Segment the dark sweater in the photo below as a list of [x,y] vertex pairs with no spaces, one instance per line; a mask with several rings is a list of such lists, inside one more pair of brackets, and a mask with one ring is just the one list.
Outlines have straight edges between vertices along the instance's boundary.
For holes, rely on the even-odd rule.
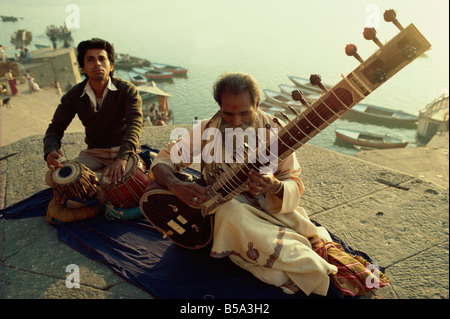
[[119,152],[117,158],[129,159],[127,158],[137,150],[143,125],[142,100],[135,86],[127,81],[112,77],[111,80],[116,87],[118,91],[109,91],[104,100],[101,107],[98,112],[93,109],[88,94],[81,96],[87,83],[87,79],[73,87],[61,98],[61,102],[54,114],[52,121],[47,130],[44,139],[44,158],[52,151],[60,149],[64,132],[71,122],[76,114],[77,114],[85,128],[85,142],[89,148],[108,148],[120,146]]

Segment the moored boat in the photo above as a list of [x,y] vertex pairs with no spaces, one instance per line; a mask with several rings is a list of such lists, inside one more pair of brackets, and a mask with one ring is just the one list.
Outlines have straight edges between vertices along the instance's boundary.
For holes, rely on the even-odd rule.
[[187,69],[180,66],[170,65],[161,63],[151,62],[151,66],[152,65],[154,69],[164,71],[171,72],[175,74],[187,74],[188,70]]
[[145,76],[133,71],[128,72],[128,73],[130,80],[130,82],[136,85],[145,85],[148,83],[148,79]]
[[116,68],[128,70],[130,70],[135,67],[139,67],[140,68],[145,67],[149,67],[151,64],[149,60],[143,58],[135,57],[137,56],[132,56],[128,54],[116,53],[115,62],[114,64]]
[[381,124],[403,126],[415,126],[418,119],[418,117],[412,114],[407,113],[399,110],[394,110],[378,106],[365,104],[360,103],[351,108],[343,117],[343,119],[366,121],[374,122],[378,122]]
[[62,39],[71,37],[71,32],[67,27],[65,24],[62,26],[58,27],[54,25],[51,25],[47,26],[46,32],[47,36],[52,37],[53,35],[57,38],[62,38]]
[[[282,120],[282,121],[286,121],[286,118],[280,113],[282,112],[291,119],[295,117],[295,116],[291,111],[287,111],[285,108],[278,105],[272,103],[266,100],[265,100],[261,102],[260,102],[259,106],[262,110],[268,114],[278,118]],[[293,108],[299,113],[301,113],[301,109],[297,107]]]
[[23,19],[23,17],[6,16],[0,16],[3,22],[17,22],[19,18],[20,19]]
[[139,68],[135,67],[131,69],[135,72],[145,76],[148,79],[169,79],[173,77],[173,73],[171,72],[162,71],[153,69],[154,68],[145,67]]
[[286,111],[284,110],[286,109],[276,104],[270,102],[266,100],[260,102],[259,106],[261,109],[269,114],[273,115],[276,112]]
[[405,141],[399,138],[393,137],[387,134],[378,134],[367,132],[363,132],[345,129],[336,128],[335,131],[336,138],[342,141],[358,146],[366,148],[388,149],[393,148],[404,148],[408,145],[408,141]]
[[281,84],[279,86],[281,93],[291,96],[293,90],[299,90],[303,92],[305,100],[309,103],[311,104],[320,98],[320,94],[316,92],[303,88]]
[[[295,76],[288,76],[288,77],[297,87],[312,91],[320,94],[322,91],[320,88],[311,84],[309,79],[304,78]],[[325,87],[329,89],[332,86],[325,84],[324,85]]]
[[48,48],[50,47],[50,45],[36,44],[35,45],[35,46],[37,49]]
[[281,93],[268,89],[264,89],[263,91],[265,95],[267,100],[271,103],[281,106],[288,110],[290,104],[290,106],[302,107],[301,102],[295,101],[288,95]]

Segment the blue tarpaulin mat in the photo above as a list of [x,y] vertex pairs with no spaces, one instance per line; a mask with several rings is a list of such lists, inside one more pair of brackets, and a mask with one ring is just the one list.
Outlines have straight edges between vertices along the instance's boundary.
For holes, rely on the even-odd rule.
[[[228,258],[219,259],[210,257],[208,249],[198,250],[189,250],[182,248],[163,238],[145,218],[133,220],[113,220],[101,215],[86,220],[70,223],[56,224],[58,238],[87,257],[106,265],[119,276],[150,294],[155,298],[174,299],[202,299],[207,298],[224,299],[240,299],[244,298],[269,299],[291,299],[306,298],[304,294],[287,295],[278,288],[261,282],[246,271],[233,264]],[[53,197],[52,188],[40,192],[20,202],[0,211],[0,218],[11,219],[18,219],[45,216],[48,204]],[[348,252],[362,255],[365,259],[370,260],[368,256],[360,252],[355,252],[338,238],[331,234],[334,240],[342,245]],[[341,298],[341,295],[335,287],[331,285],[327,298]],[[323,298],[312,294],[309,298]]]
[[[325,298],[315,295],[305,296],[301,292],[291,296],[284,293],[277,287],[266,284],[257,279],[251,274],[235,265],[227,258],[218,259],[210,257],[208,249],[192,250],[181,248],[167,239],[163,239],[161,234],[144,218],[133,220],[112,220],[100,214],[93,218],[71,223],[56,224],[58,239],[64,242],[89,258],[107,265],[115,273],[129,282],[145,291],[155,298],[168,299],[202,299],[206,298],[217,299],[282,299]],[[48,205],[53,196],[52,188],[43,190],[24,200],[0,211],[0,218],[11,219],[18,219],[45,216]],[[354,251],[338,238],[331,234],[334,241],[342,245],[345,250],[352,254],[357,254],[370,261],[369,257],[362,252]],[[327,298],[342,298],[341,293],[331,284]]]

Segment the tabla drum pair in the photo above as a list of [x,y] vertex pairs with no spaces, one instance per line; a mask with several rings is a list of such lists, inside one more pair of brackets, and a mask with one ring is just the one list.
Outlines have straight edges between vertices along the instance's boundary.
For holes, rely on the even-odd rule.
[[152,181],[146,173],[147,167],[144,162],[140,159],[138,155],[132,154],[127,161],[125,172],[126,171],[121,183],[116,184],[110,183],[110,179],[107,175],[109,168],[104,172],[100,180],[100,186],[103,192],[105,199],[116,206],[123,208],[138,207],[141,198]]

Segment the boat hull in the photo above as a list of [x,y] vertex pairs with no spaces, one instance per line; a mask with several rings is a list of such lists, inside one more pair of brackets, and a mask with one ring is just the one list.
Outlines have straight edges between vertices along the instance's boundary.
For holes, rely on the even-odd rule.
[[376,135],[368,133],[345,130],[340,129],[336,129],[335,132],[336,137],[342,141],[355,145],[368,148],[388,149],[397,148],[404,148],[408,145],[407,141],[398,140],[394,142],[392,138],[389,137],[390,141],[386,139],[386,136]]
[[268,101],[273,104],[275,104],[289,110],[289,106],[292,106],[297,108],[301,108],[301,103],[297,101],[291,100],[290,96],[267,89],[263,90],[267,100]]
[[162,71],[170,72],[174,74],[181,74],[179,75],[187,74],[188,70],[179,66],[168,65],[159,63],[153,63],[152,61],[152,67],[153,65],[154,69]]
[[135,72],[129,72],[129,74],[130,82],[136,85],[146,85],[148,82],[147,78],[144,76]]
[[389,110],[390,109],[374,106],[361,104],[363,105],[356,105],[345,114],[342,118],[347,120],[356,121],[367,123],[371,123],[390,126],[403,127],[416,127],[418,119],[416,116],[401,111]]
[[125,54],[118,53],[114,64],[116,68],[127,70],[131,70],[134,68],[141,68],[150,66],[150,62],[146,59],[137,57],[136,56],[132,56]]
[[[288,77],[297,87],[312,91],[313,92],[320,94],[322,93],[322,90],[319,88],[311,84],[309,80],[304,78],[293,76],[288,76]],[[326,85],[324,86],[328,87],[330,86]]]
[[135,72],[140,74],[144,76],[148,79],[170,79],[173,77],[173,73],[169,72],[144,68],[133,68],[132,70]]

